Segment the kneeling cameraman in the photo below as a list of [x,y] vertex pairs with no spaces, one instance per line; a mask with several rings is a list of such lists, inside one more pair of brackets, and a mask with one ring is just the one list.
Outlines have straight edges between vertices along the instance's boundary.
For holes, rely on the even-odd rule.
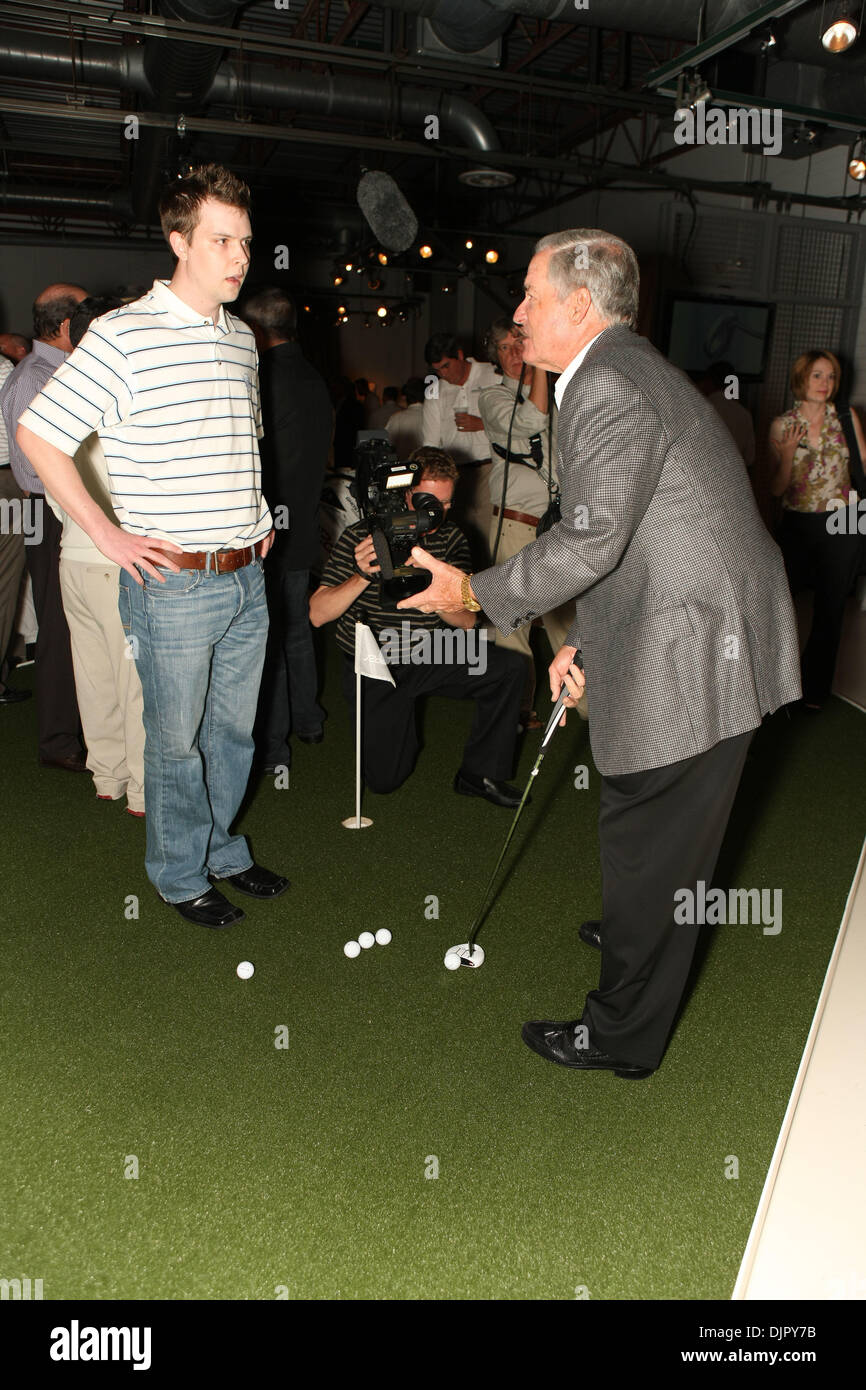
[[[520,656],[486,641],[486,632],[474,632],[475,615],[465,610],[431,615],[396,609],[397,601],[406,594],[383,580],[368,519],[347,527],[334,547],[310,606],[310,620],[315,627],[337,619],[337,642],[344,655],[343,686],[354,717],[355,687],[354,660],[356,619],[366,623],[375,633],[396,685],[376,680],[365,681],[362,761],[365,780],[372,791],[384,794],[401,786],[413,769],[419,748],[414,704],[419,696],[433,693],[457,699],[472,698],[475,702],[474,720],[453,785],[458,793],[481,796],[498,805],[513,808],[519,804],[521,793],[507,783],[512,769],[524,672]],[[420,492],[438,499],[447,515],[458,474],[454,461],[439,448],[422,446],[409,459],[421,466],[404,498],[409,509],[415,511],[413,497]],[[471,565],[468,541],[446,515],[439,525],[427,531],[416,541],[438,558],[470,573]],[[422,571],[415,579],[415,591],[422,586]],[[481,660],[470,660],[472,651],[480,652]]]

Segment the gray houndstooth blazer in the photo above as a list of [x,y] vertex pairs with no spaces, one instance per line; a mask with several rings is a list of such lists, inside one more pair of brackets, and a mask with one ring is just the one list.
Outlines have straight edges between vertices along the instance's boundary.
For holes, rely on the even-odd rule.
[[473,577],[473,588],[487,615],[506,634],[570,598],[577,597],[576,618],[567,642],[583,650],[592,755],[601,774],[615,776],[663,766],[696,755],[720,741],[758,727],[764,715],[801,696],[797,627],[781,554],[759,516],[742,459],[720,417],[686,377],[645,340],[621,324],[604,330],[567,386],[560,410],[559,445],[562,521],[507,562]]

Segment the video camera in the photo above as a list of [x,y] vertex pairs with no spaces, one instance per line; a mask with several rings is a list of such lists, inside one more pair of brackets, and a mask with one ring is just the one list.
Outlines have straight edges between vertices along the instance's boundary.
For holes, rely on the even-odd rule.
[[419,593],[433,582],[431,573],[406,564],[413,547],[421,542],[421,538],[441,525],[445,514],[441,501],[430,493],[416,492],[413,498],[414,511],[406,504],[405,492],[415,486],[423,467],[418,462],[399,460],[387,434],[376,431],[359,431],[355,451],[355,480],[350,489],[357,501],[361,517],[367,522],[382,575],[384,591],[389,597],[398,600]]

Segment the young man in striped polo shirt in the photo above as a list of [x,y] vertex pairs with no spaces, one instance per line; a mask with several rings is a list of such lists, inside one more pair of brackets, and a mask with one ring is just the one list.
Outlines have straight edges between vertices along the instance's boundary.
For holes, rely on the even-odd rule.
[[[237,298],[250,261],[249,188],[225,169],[207,164],[167,188],[159,205],[163,231],[177,262],[171,282],[157,280],[148,295],[97,320],[20,420],[18,441],[57,502],[120,567],[119,607],[143,685],[148,874],[159,895],[186,919],[207,927],[226,927],[245,915],[208,882],[218,879],[257,899],[277,897],[289,882],[253,863],[245,838],[229,832],[247,784],[253,752],[252,732],[268,628],[262,561],[273,539],[272,519],[261,490],[257,439],[261,434],[256,355],[252,331],[222,307]],[[96,429],[105,454],[117,527],[85,490],[70,455]]]

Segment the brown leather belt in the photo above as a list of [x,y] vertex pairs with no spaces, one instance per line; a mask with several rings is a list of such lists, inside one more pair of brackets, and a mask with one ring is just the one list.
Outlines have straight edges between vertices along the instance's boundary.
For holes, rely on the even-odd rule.
[[181,553],[171,552],[171,560],[182,569],[211,570],[216,573],[230,572],[245,566],[262,553],[263,541],[258,541],[255,546],[238,549],[211,551],[185,552]]
[[[502,512],[503,518],[534,527],[537,527],[540,518],[512,510],[506,508]],[[500,509],[498,505],[493,505],[493,515],[497,517],[500,513]]]

